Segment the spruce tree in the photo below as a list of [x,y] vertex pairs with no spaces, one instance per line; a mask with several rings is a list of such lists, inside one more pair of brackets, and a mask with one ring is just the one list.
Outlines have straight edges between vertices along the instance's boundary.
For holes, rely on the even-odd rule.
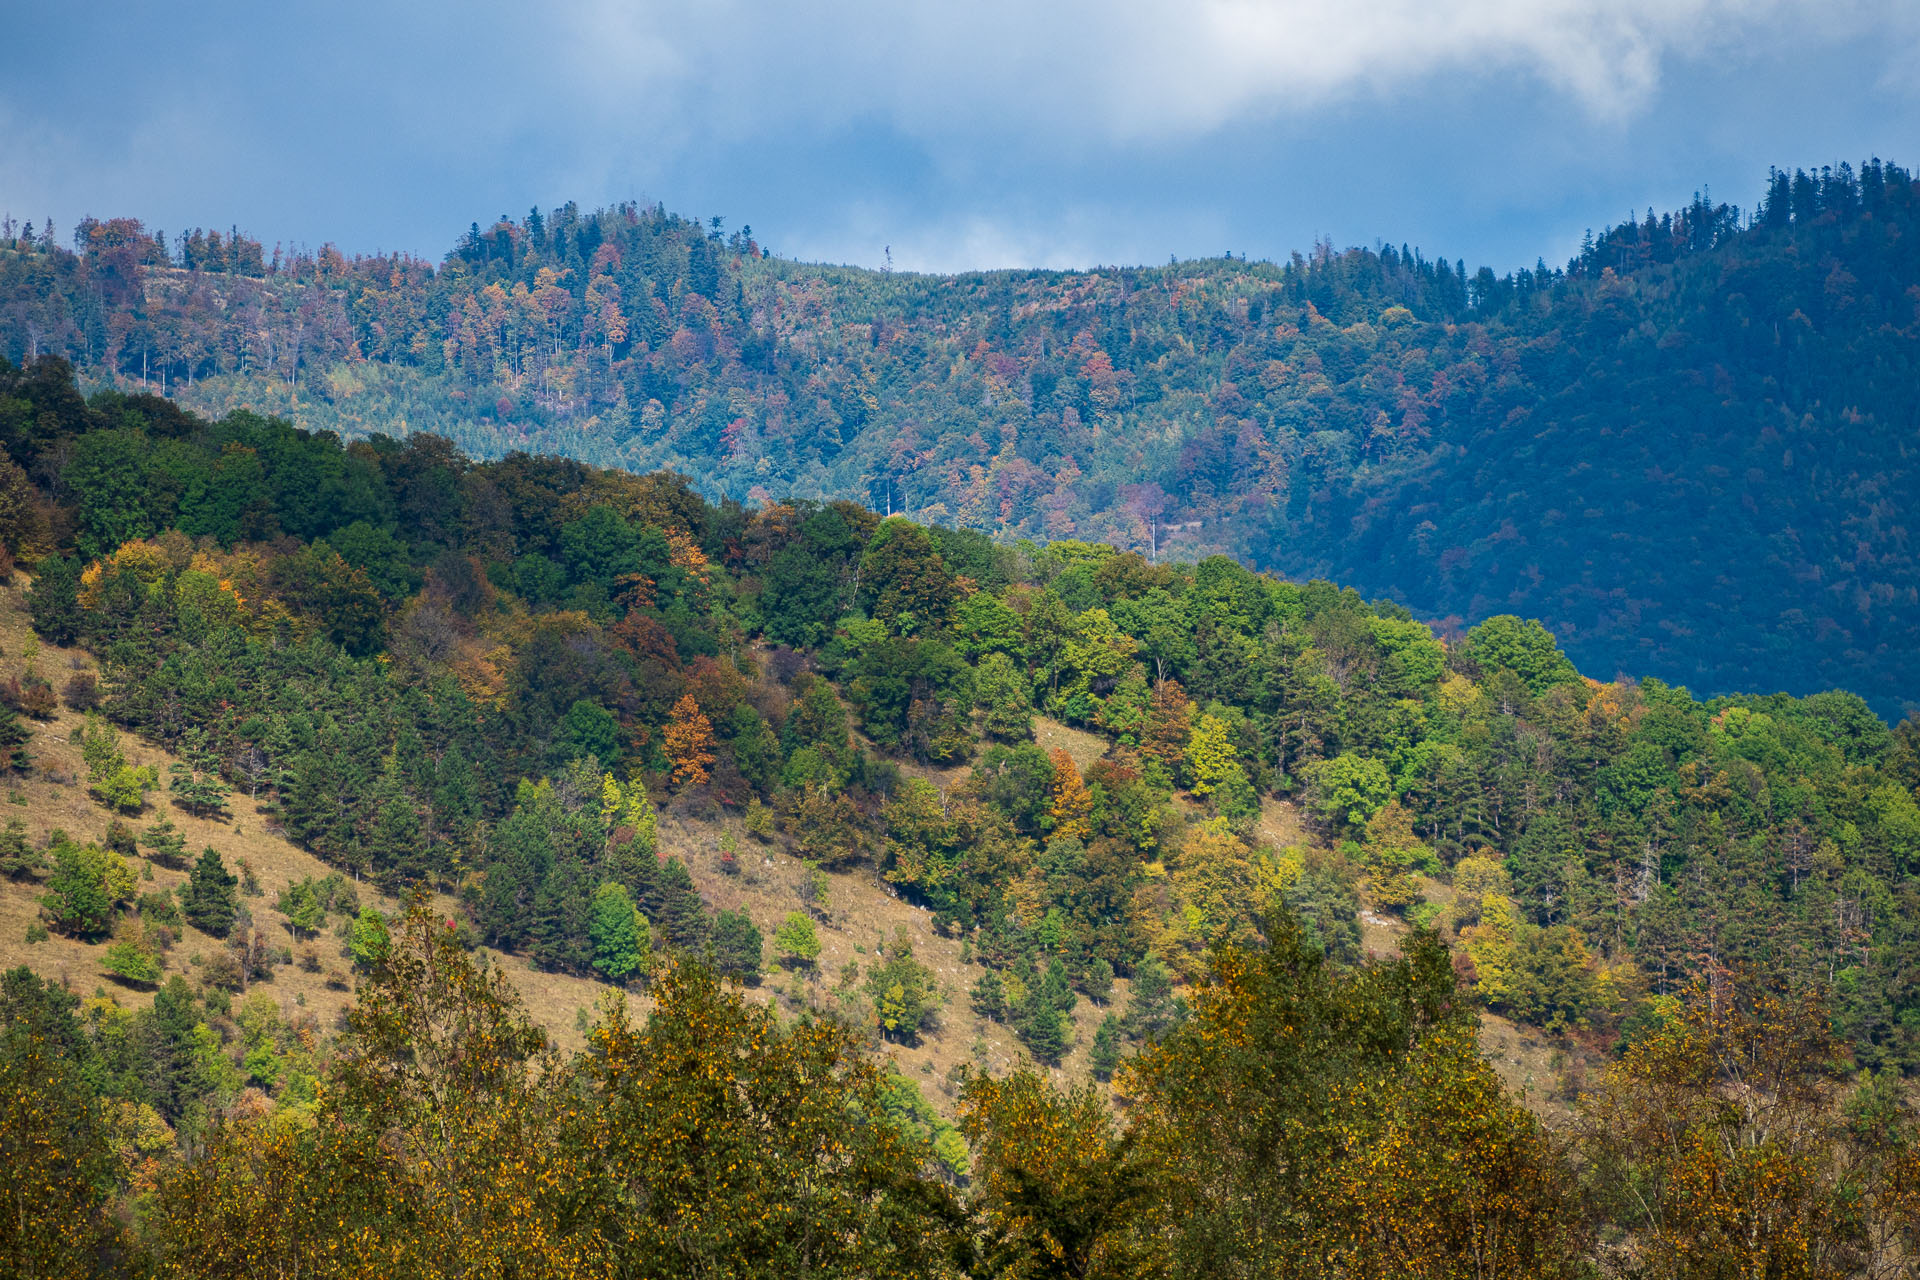
[[1004,985],[996,970],[988,969],[970,991],[971,1006],[977,1014],[992,1021],[1004,1021],[1007,1014]]
[[24,772],[31,766],[31,758],[25,746],[32,736],[33,730],[12,708],[0,704],[0,771]]
[[237,911],[237,877],[228,871],[219,853],[208,845],[192,869],[181,896],[181,908],[188,922],[202,931],[217,936],[224,936],[231,930]]
[[722,911],[714,918],[711,943],[713,967],[721,974],[745,980],[757,977],[762,968],[763,936],[744,911]]
[[678,858],[670,858],[660,866],[657,878],[658,913],[654,918],[669,945],[678,950],[697,952],[705,946],[710,922],[705,906],[686,868]]
[[1089,1058],[1089,1069],[1094,1078],[1103,1082],[1111,1081],[1121,1061],[1120,1045],[1122,1033],[1122,1025],[1118,1014],[1108,1013],[1101,1022],[1093,1040]]
[[1135,969],[1126,1021],[1126,1030],[1133,1038],[1149,1041],[1156,1040],[1176,1022],[1177,1007],[1172,997],[1172,976],[1158,958],[1149,953]]
[[1050,1066],[1058,1066],[1068,1047],[1068,1038],[1064,1020],[1060,1012],[1041,990],[1033,990],[1017,1012],[1015,1029],[1016,1033],[1036,1060]]

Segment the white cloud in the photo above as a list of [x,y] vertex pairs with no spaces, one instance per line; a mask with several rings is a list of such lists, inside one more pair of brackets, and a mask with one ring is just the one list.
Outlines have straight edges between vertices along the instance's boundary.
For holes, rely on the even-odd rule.
[[877,117],[910,136],[929,140],[1010,129],[1095,143],[1177,139],[1206,132],[1238,118],[1302,110],[1358,93],[1395,95],[1435,78],[1531,78],[1552,87],[1596,117],[1629,115],[1652,98],[1669,60],[1800,38],[1817,22],[1824,36],[1894,19],[1904,9],[1888,0],[1347,0],[1057,0],[974,0],[966,4],[826,0],[806,5],[727,0],[692,8],[646,0],[580,0],[570,11],[579,87],[608,103],[638,91],[640,111],[670,134],[690,129],[734,137],[797,125],[814,128]]

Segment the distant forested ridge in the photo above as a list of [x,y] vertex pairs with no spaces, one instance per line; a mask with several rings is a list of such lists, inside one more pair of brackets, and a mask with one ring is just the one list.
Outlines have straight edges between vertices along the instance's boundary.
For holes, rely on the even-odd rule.
[[0,242],[0,351],[18,362],[59,353],[94,381],[161,389],[203,413],[252,407],[347,435],[438,432],[476,456],[555,451],[599,465],[688,472],[711,497],[836,496],[998,536],[1092,539],[1187,558],[1221,550],[1296,577],[1326,575],[1434,619],[1470,622],[1507,611],[1545,619],[1583,669],[1637,671],[1712,692],[1852,688],[1891,719],[1920,694],[1920,583],[1910,546],[1920,253],[1912,175],[1880,162],[1773,175],[1755,212],[1706,201],[1608,228],[1566,265],[1498,276],[1404,248],[1316,250],[1285,263],[1216,259],[1142,268],[924,276],[795,263],[768,255],[752,234],[629,204],[588,214],[574,206],[471,227],[444,261],[269,250],[236,231],[168,236],[130,220],[82,223],[67,250],[50,226],[7,226]]

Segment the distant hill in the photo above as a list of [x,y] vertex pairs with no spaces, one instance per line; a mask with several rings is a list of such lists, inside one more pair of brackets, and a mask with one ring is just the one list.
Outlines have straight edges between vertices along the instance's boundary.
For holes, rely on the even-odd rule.
[[272,252],[237,232],[164,238],[129,220],[81,224],[70,252],[43,226],[0,238],[0,354],[64,354],[92,381],[161,388],[201,412],[251,407],[345,434],[439,432],[479,457],[538,450],[636,470],[680,469],[711,497],[835,496],[1006,537],[1098,539],[1186,557],[1222,550],[1297,578],[1326,575],[1445,623],[1510,612],[1546,619],[1583,670],[1651,674],[1707,692],[1851,688],[1891,719],[1920,698],[1920,584],[1912,544],[1920,240],[1911,175],[1878,162],[1772,176],[1755,213],[1703,200],[1591,236],[1573,262],[1500,277],[1403,248],[1316,250],[1283,264],[1226,259],[1080,272],[1002,271],[939,278],[795,263],[767,255],[748,228],[728,236],[655,208],[563,209],[471,228],[444,261]]

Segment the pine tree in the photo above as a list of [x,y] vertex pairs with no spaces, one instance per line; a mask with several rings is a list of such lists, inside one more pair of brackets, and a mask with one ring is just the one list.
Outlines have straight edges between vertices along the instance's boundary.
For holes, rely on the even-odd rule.
[[11,819],[0,833],[0,876],[18,878],[34,874],[44,869],[46,862],[45,857],[29,843],[24,825],[17,819]]
[[1016,1033],[1036,1060],[1050,1066],[1058,1065],[1068,1049],[1068,1039],[1064,1020],[1059,1010],[1040,990],[1034,990],[1016,1013],[1015,1024]]
[[1089,1069],[1094,1078],[1103,1082],[1111,1081],[1121,1061],[1121,1048],[1122,1024],[1118,1014],[1108,1013],[1102,1020],[1096,1033],[1089,1053]]
[[761,970],[763,943],[759,930],[744,911],[721,911],[714,919],[711,938],[712,962],[716,972],[747,981],[758,976]]
[[33,730],[12,708],[0,704],[0,771],[24,772],[31,766],[31,757],[25,748],[32,736]]
[[209,845],[193,867],[181,896],[181,908],[188,922],[205,933],[223,937],[231,930],[238,908],[236,889],[239,879],[228,871],[219,853]]
[[655,919],[670,946],[680,950],[696,952],[703,948],[708,934],[709,920],[705,906],[684,864],[677,858],[670,858],[660,866],[657,878],[659,907]]
[[970,991],[971,1006],[977,1014],[991,1021],[999,1022],[1005,1020],[1007,1013],[1004,985],[996,970],[988,969]]
[[1135,968],[1125,1025],[1127,1033],[1133,1038],[1153,1042],[1171,1028],[1176,1020],[1177,1008],[1172,996],[1172,975],[1158,958],[1149,953]]

